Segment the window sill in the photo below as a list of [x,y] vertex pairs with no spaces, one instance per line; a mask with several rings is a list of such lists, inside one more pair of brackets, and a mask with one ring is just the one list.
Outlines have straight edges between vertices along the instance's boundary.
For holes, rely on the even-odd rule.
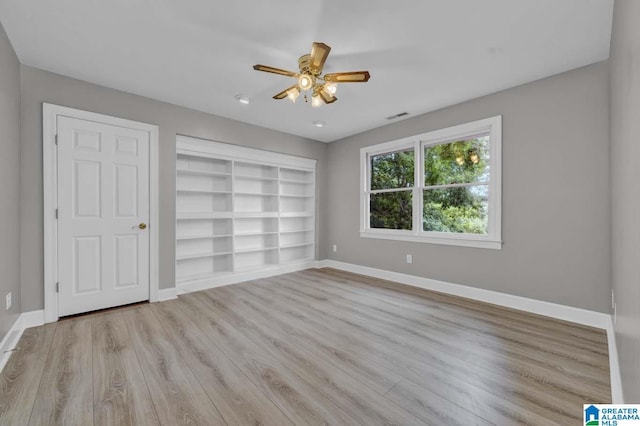
[[365,232],[361,231],[359,237],[391,240],[417,242],[421,243],[458,246],[463,247],[479,248],[488,249],[501,250],[502,246],[502,241],[498,241],[482,239],[447,238],[422,236],[405,234],[405,235],[371,232]]

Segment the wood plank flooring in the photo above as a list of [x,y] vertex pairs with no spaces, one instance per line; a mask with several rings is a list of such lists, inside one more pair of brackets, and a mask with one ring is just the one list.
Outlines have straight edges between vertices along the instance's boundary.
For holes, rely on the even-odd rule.
[[610,387],[606,333],[601,330],[326,268],[309,270],[180,296],[178,300],[93,313],[26,330],[0,377],[0,425],[412,425],[445,425],[581,424],[583,403],[610,403]]

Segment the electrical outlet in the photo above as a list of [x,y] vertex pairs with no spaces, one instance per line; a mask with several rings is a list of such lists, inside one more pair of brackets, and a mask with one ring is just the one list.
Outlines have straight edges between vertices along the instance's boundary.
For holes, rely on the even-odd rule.
[[333,252],[337,252],[337,245],[334,244],[332,248],[333,250]]
[[12,305],[12,295],[10,291],[6,296],[6,310],[7,310],[11,309]]
[[411,254],[407,254],[406,257],[406,263],[408,264],[412,264],[413,261],[412,256]]

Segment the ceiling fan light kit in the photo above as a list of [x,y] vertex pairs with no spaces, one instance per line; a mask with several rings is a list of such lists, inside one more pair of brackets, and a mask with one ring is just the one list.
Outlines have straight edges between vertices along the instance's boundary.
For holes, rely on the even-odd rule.
[[312,101],[311,103],[312,107],[318,107],[322,105],[322,98],[317,94],[319,93],[314,93],[312,96]]
[[297,79],[297,83],[272,97],[277,100],[287,98],[295,103],[300,94],[304,93],[305,102],[309,102],[307,92],[311,90],[311,105],[316,108],[324,104],[330,104],[336,101],[337,83],[356,83],[367,82],[370,77],[369,71],[358,71],[335,73],[322,75],[322,70],[331,49],[328,45],[318,42],[313,42],[311,53],[301,56],[298,61],[299,71],[298,73],[268,66],[258,64],[253,66],[254,70],[292,77]]
[[299,78],[298,81],[298,85],[300,89],[305,91],[311,89],[316,84],[315,79],[311,76],[306,74],[302,74]]
[[337,89],[337,84],[332,82],[326,82],[324,85],[324,89],[328,94],[333,95],[336,93]]
[[291,101],[295,103],[296,100],[300,94],[300,92],[298,88],[296,87],[292,87],[294,88],[291,88],[286,91],[287,95],[287,96]]

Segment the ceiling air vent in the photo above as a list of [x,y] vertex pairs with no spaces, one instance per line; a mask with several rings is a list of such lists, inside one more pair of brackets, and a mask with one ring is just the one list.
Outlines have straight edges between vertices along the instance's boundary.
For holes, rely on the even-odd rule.
[[388,117],[385,119],[389,120],[393,120],[397,118],[405,116],[409,114],[408,112],[402,112]]

